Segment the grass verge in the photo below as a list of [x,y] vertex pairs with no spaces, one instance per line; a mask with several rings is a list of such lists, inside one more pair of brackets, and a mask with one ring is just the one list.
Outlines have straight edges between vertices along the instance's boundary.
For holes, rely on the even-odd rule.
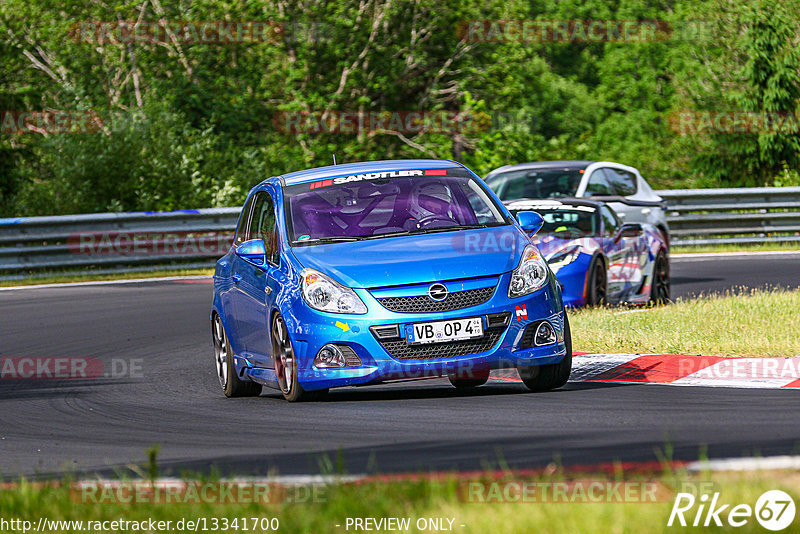
[[635,308],[600,308],[570,311],[574,350],[587,352],[612,353],[699,354],[709,356],[742,356],[761,357],[800,356],[800,290],[776,290],[753,290],[748,293],[715,295],[692,300],[683,300],[661,307]]
[[202,269],[180,269],[155,271],[151,270],[99,274],[93,273],[54,273],[46,275],[15,280],[0,280],[0,287],[12,287],[60,283],[66,283],[96,281],[128,280],[132,279],[186,276],[212,276],[214,272],[213,268],[204,268]]
[[[538,532],[558,534],[590,532],[632,533],[688,530],[679,526],[667,526],[677,491],[697,494],[696,505],[684,515],[690,525],[698,511],[699,495],[719,492],[719,504],[731,504],[720,518],[724,523],[732,506],[745,503],[754,509],[758,499],[765,491],[779,489],[786,492],[797,502],[800,497],[800,474],[796,471],[774,472],[693,474],[674,472],[657,475],[581,475],[578,479],[558,477],[482,477],[365,482],[326,486],[307,502],[287,501],[277,503],[223,504],[209,503],[153,504],[140,502],[90,502],[63,485],[43,488],[23,482],[16,487],[0,491],[0,520],[18,519],[30,522],[34,531],[41,517],[47,521],[41,531],[66,533],[96,531],[86,522],[137,521],[171,521],[170,530],[117,528],[107,522],[104,532],[181,532],[195,530],[186,526],[186,520],[201,522],[198,531],[227,532],[271,532],[262,518],[277,518],[278,532],[327,533],[346,532],[347,518],[410,518],[411,532],[436,531],[431,528],[418,528],[417,521],[430,518],[441,520],[455,532],[472,533],[502,532],[506,534]],[[610,483],[623,482],[625,487],[659,486],[657,493],[620,491],[622,499],[615,498],[613,489],[594,494],[596,501],[576,489],[597,481]],[[754,517],[743,528],[715,527],[716,532],[764,532]],[[573,483],[565,493],[554,500],[556,486],[563,482]],[[82,521],[82,524],[60,525],[54,530],[52,521]],[[521,493],[522,484],[536,484],[533,492]],[[23,532],[8,528],[4,532]],[[184,528],[175,528],[183,520]],[[215,518],[219,528],[212,528]],[[226,519],[229,528],[222,528]]]

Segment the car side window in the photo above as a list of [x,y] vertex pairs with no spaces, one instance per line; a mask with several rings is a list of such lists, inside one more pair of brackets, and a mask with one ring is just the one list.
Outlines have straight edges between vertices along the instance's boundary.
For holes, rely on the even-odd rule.
[[635,195],[637,191],[636,182],[636,176],[632,173],[622,170],[609,168],[605,168],[604,171],[609,182],[620,196],[630,196]]
[[250,221],[250,215],[254,201],[257,195],[253,195],[246,203],[242,210],[236,232],[234,244],[237,246],[248,239],[248,225]]
[[619,230],[621,223],[614,213],[606,206],[601,206],[600,212],[604,227],[603,235],[607,237],[614,237]]
[[256,197],[251,216],[252,221],[249,227],[249,234],[248,239],[262,239],[266,248],[267,258],[270,263],[277,264],[278,258],[278,243],[276,227],[276,221],[274,205],[271,195],[265,191],[256,192]]
[[585,192],[585,196],[611,196],[615,195],[615,191],[608,181],[605,174],[602,169],[597,169],[590,175]]

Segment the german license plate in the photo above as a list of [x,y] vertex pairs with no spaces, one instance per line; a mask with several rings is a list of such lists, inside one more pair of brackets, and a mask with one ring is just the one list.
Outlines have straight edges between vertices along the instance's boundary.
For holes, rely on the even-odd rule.
[[424,344],[446,342],[479,338],[483,336],[483,328],[481,316],[471,318],[424,323],[410,324],[406,325],[406,341],[410,344]]

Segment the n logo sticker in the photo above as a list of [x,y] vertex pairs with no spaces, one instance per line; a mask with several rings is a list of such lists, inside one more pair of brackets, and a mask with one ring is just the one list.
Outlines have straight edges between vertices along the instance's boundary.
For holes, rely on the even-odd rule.
[[522,305],[522,306],[517,305],[515,308],[516,317],[517,321],[526,320],[528,319],[528,314],[527,310],[526,305]]

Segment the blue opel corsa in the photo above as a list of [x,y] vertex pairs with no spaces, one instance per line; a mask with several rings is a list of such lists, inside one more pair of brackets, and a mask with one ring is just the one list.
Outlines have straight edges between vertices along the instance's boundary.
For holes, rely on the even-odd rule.
[[346,164],[295,172],[267,179],[250,191],[239,220],[232,248],[216,265],[211,320],[217,372],[223,391],[228,397],[259,395],[263,385],[279,389],[288,401],[322,397],[332,387],[375,384],[389,381],[446,376],[456,388],[484,385],[492,369],[516,368],[528,389],[543,391],[563,386],[569,378],[572,359],[570,332],[558,281],[528,236],[540,228],[543,220],[536,212],[518,212],[516,221],[476,174],[459,163],[445,160],[402,160]]

